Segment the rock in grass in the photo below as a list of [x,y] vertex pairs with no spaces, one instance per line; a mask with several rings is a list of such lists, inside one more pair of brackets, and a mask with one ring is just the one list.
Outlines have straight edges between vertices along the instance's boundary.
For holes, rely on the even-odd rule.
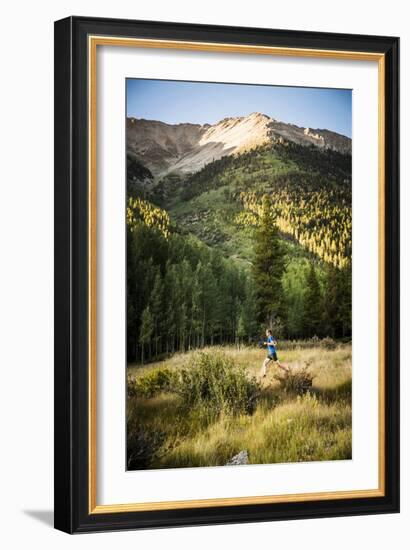
[[247,450],[244,450],[239,453],[231,458],[230,461],[227,462],[226,466],[243,465],[249,464],[248,463],[248,454]]

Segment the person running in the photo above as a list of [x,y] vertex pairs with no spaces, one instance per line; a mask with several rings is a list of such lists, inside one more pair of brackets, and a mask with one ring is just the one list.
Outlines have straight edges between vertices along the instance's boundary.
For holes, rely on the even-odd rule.
[[287,372],[290,370],[285,366],[280,363],[277,356],[276,348],[277,342],[274,340],[271,329],[267,329],[266,332],[267,341],[264,341],[262,345],[267,346],[267,350],[268,354],[263,363],[262,368],[262,377],[266,377],[267,369],[268,365],[270,361],[274,361],[278,366],[278,367]]

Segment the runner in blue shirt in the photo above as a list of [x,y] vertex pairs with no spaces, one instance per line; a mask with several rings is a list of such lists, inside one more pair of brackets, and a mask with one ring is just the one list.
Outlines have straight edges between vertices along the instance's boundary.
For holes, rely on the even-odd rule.
[[277,356],[276,347],[277,343],[274,339],[272,335],[272,331],[269,329],[267,329],[266,332],[267,341],[263,342],[264,345],[267,346],[267,356],[264,361],[262,367],[262,377],[266,377],[267,368],[268,364],[273,361],[283,370],[287,372],[290,370],[287,367],[281,364],[280,363]]

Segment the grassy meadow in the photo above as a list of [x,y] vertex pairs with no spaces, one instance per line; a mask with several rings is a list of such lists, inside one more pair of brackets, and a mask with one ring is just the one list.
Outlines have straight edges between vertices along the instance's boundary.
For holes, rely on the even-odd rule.
[[[249,464],[277,463],[351,459],[351,346],[326,339],[296,343],[283,342],[279,350],[280,361],[291,368],[291,375],[285,375],[276,365],[271,365],[265,378],[261,378],[261,367],[266,351],[255,347],[215,346],[198,351],[176,353],[171,358],[145,365],[129,364],[127,371],[127,444],[129,469],[146,469],[225,465],[235,455],[246,449]],[[306,370],[312,380],[309,388],[299,389],[290,383]]]

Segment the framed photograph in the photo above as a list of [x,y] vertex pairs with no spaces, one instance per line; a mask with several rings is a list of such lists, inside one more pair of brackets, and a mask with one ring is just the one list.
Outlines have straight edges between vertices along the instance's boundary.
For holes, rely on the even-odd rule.
[[399,38],[72,17],[55,22],[55,527],[69,533],[399,512]]

